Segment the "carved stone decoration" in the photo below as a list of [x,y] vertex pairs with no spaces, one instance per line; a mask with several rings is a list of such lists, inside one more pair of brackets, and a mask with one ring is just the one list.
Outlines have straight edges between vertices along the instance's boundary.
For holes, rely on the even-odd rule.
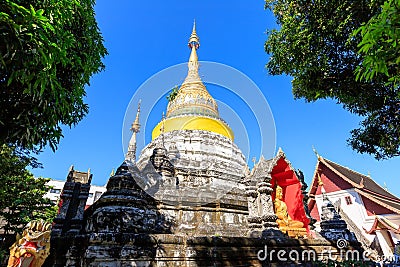
[[[139,262],[143,259],[146,261],[146,253],[150,256],[154,257],[152,248],[149,252],[135,243],[141,236],[147,240],[149,235],[154,234],[170,234],[176,226],[174,217],[160,212],[157,208],[158,202],[149,195],[140,187],[136,181],[143,180],[142,174],[133,162],[129,161],[125,161],[117,170],[115,174],[109,180],[107,184],[107,191],[91,206],[84,212],[84,228],[79,235],[75,235],[73,238],[69,239],[66,251],[59,251],[60,255],[56,254],[52,257],[56,263],[51,266],[105,266],[104,263],[111,264],[106,266],[120,266],[121,262],[121,258],[129,258]],[[159,174],[152,169],[157,176]]]
[[154,167],[158,174],[159,173],[161,176],[166,177],[174,177],[175,173],[175,170],[173,165],[169,160],[166,149],[162,147],[158,147],[153,150],[153,153],[151,157],[150,156],[150,161]]
[[[255,166],[249,176],[245,180],[247,192],[249,213],[248,221],[250,229],[250,235],[253,236],[261,235],[266,238],[273,237],[279,239],[284,239],[285,237],[278,229],[278,224],[276,223],[277,217],[274,212],[273,201],[272,203],[271,193],[273,190],[270,183],[271,179],[271,160],[266,160],[262,157]],[[257,232],[258,228],[263,232]]]
[[260,195],[262,210],[261,216],[263,221],[263,225],[264,229],[275,228],[278,226],[276,222],[277,218],[277,217],[274,212],[273,204],[271,196],[271,192],[274,190],[270,187],[272,185],[268,182],[271,180],[270,176],[266,176],[266,178],[264,182],[258,183],[258,189],[257,189],[260,194]]
[[151,232],[156,233],[163,233],[170,232],[173,222],[167,221],[168,227],[165,228],[166,219],[156,211],[156,201],[144,191],[136,182],[135,176],[141,176],[140,172],[135,165],[128,166],[128,162],[124,162],[118,169],[115,175],[109,179],[107,186],[107,190],[94,205],[91,206],[87,213],[86,226],[85,232],[90,233],[147,233]]
[[248,201],[248,208],[249,214],[247,219],[249,224],[249,228],[251,229],[260,228],[262,227],[261,222],[262,224],[262,220],[259,214],[259,202],[258,204],[259,198],[259,194],[257,190],[256,186],[247,186],[246,189],[246,194]]
[[7,267],[17,267],[21,266],[38,267],[42,266],[45,260],[48,256],[50,252],[50,240],[51,224],[42,220],[38,221],[32,221],[25,226],[22,236],[17,235],[17,239],[15,243],[10,247],[10,255]]
[[175,131],[167,132],[156,138],[142,150],[137,163],[138,168],[142,171],[148,163],[150,158],[154,155],[154,149],[158,149],[164,147],[168,148],[168,152],[165,151],[167,158],[173,165],[175,169],[183,172],[194,171],[206,171],[220,173],[214,179],[226,183],[229,188],[235,187],[229,184],[236,182],[242,182],[245,175],[246,166],[247,166],[244,155],[232,140],[224,136],[212,132],[201,130],[182,130]]

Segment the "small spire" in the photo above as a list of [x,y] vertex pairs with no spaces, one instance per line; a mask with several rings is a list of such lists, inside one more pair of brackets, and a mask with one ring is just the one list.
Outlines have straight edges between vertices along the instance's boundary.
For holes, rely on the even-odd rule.
[[199,76],[198,72],[199,66],[197,53],[196,51],[199,47],[200,46],[199,39],[196,32],[196,26],[194,21],[194,23],[192,33],[189,39],[188,45],[191,50],[191,52],[188,63],[188,75],[185,80],[184,83],[193,82],[201,82],[200,76]]
[[197,37],[196,28],[196,24],[194,19],[193,27],[191,35],[189,39],[188,45],[192,50],[193,46],[196,50],[198,49],[200,45],[200,41],[198,35]]
[[133,122],[131,127],[130,130],[132,131],[132,135],[128,146],[128,151],[125,157],[125,159],[134,162],[136,161],[136,147],[137,149],[136,140],[136,135],[140,130],[140,126],[141,126],[139,121],[140,111],[141,100],[139,100],[138,105],[135,121]]
[[140,131],[140,126],[141,126],[139,121],[140,111],[141,100],[139,100],[138,105],[135,121],[133,122],[131,127],[130,129],[131,131],[136,133]]
[[318,153],[315,147],[312,145],[313,152],[314,152],[317,157],[318,160],[321,160],[321,157]]
[[111,177],[115,175],[115,170],[113,167],[112,170],[110,174],[110,178]]

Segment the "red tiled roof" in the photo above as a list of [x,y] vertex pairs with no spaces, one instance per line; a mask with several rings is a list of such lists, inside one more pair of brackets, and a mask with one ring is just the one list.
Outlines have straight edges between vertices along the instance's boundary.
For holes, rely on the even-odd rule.
[[400,199],[389,192],[376,183],[375,181],[368,176],[359,173],[326,159],[323,160],[326,161],[326,162],[353,182],[359,185],[360,185],[363,179],[363,191],[370,191],[370,193],[372,193],[376,194],[390,198],[397,199],[400,204]]
[[[318,161],[312,182],[309,193],[310,196],[315,195],[318,187],[317,173],[319,164],[323,164],[334,172],[340,177],[344,180],[352,185],[356,192],[372,201],[377,204],[382,206],[395,213],[400,214],[400,199],[383,188],[374,181],[371,177],[361,174],[341,165],[326,159],[319,156]],[[313,205],[309,205],[309,208],[312,208]]]

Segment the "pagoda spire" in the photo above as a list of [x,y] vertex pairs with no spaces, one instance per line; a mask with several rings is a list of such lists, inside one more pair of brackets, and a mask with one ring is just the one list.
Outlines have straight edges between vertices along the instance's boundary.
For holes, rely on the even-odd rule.
[[188,63],[188,72],[186,77],[178,90],[171,93],[168,98],[168,104],[165,118],[156,125],[152,132],[152,139],[154,139],[164,132],[170,132],[176,130],[203,130],[217,133],[225,136],[233,140],[234,136],[232,129],[220,118],[217,103],[207,90],[199,75],[199,64],[197,52],[200,46],[200,40],[197,34],[196,27],[195,21],[188,41],[188,45],[191,51]]
[[196,50],[200,47],[200,42],[199,42],[200,40],[198,36],[197,37],[196,28],[196,24],[195,19],[193,25],[192,33],[189,39],[189,43],[188,44],[191,49],[194,46]]
[[183,83],[199,82],[202,83],[198,71],[199,67],[198,58],[196,50],[199,49],[200,45],[200,41],[198,35],[197,37],[196,28],[195,20],[194,22],[192,32],[189,38],[188,45],[191,50],[191,52],[188,63],[188,74],[184,82]]
[[218,107],[216,102],[208,92],[199,75],[199,65],[197,53],[197,50],[200,46],[200,40],[196,31],[196,23],[194,22],[191,34],[188,41],[188,45],[191,51],[188,63],[188,73],[179,90],[175,98],[169,102],[166,117],[168,118],[176,116],[187,115],[204,115],[219,118]]
[[130,140],[127,153],[125,159],[134,162],[136,161],[136,146],[137,148],[136,141],[136,135],[140,130],[140,126],[141,126],[139,121],[140,111],[141,100],[139,100],[138,105],[135,121],[132,124],[130,130],[132,131],[132,135]]

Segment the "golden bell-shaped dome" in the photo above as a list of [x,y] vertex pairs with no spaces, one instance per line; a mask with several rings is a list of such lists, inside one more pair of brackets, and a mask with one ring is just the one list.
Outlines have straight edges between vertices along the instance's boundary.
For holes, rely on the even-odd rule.
[[199,66],[198,59],[196,50],[200,47],[199,39],[196,32],[195,23],[189,41],[189,46],[191,49],[191,53],[188,64],[188,74],[174,99],[169,102],[167,109],[167,118],[184,115],[201,115],[219,118],[218,107],[216,102],[207,90],[200,77],[198,72]]
[[182,130],[186,129],[191,130],[206,130],[221,134],[233,140],[234,136],[232,131],[228,125],[219,117],[218,106],[213,97],[209,94],[198,73],[199,64],[196,50],[200,47],[199,39],[196,32],[195,23],[189,41],[189,47],[191,48],[191,52],[188,64],[188,74],[178,91],[176,95],[168,104],[166,118],[153,129],[152,137],[155,138],[163,132],[167,132],[175,130]]

